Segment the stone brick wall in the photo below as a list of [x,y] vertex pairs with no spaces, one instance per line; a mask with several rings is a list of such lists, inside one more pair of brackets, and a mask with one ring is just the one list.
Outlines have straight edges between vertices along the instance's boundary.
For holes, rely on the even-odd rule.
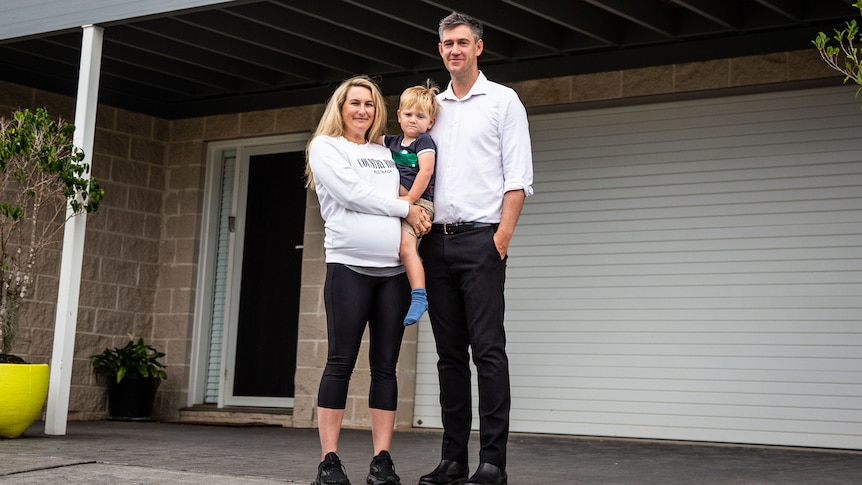
[[[89,356],[108,346],[123,345],[130,334],[143,337],[167,353],[168,377],[157,395],[156,414],[170,419],[186,404],[200,228],[206,164],[206,143],[211,141],[313,131],[323,106],[318,105],[168,121],[100,105],[92,172],[105,188],[106,198],[100,211],[88,218],[81,305],[79,315],[70,410],[70,419],[102,419],[106,408],[105,387],[91,374]],[[742,87],[780,88],[790,82],[823,79],[838,86],[842,78],[825,66],[814,49],[803,51],[528,81],[511,84],[529,109],[578,109],[651,96],[694,93]],[[317,387],[326,357],[326,337],[322,290],[324,276],[323,227],[315,195],[308,192],[302,276],[294,422],[297,427],[316,427],[315,407]],[[33,295],[26,306],[24,322],[15,352],[33,362],[47,362],[51,354],[60,248],[47,255]],[[72,99],[16,85],[0,83],[0,116],[20,107],[45,106],[50,113],[71,121],[74,107]],[[396,426],[410,427],[415,383],[417,333],[415,327],[406,332],[399,365],[399,407]],[[345,421],[345,427],[368,427],[367,395],[369,373],[365,340],[351,386]],[[398,99],[389,97],[390,133],[399,129],[394,117]],[[437,79],[443,88],[446,80]]]
[[[157,326],[153,311],[159,275],[159,244],[162,234],[162,202],[165,179],[164,165],[170,125],[165,121],[100,105],[97,116],[94,152],[91,159],[93,177],[99,181],[106,194],[99,211],[88,216],[84,253],[84,260],[69,411],[69,419],[98,419],[104,417],[107,405],[105,385],[92,373],[89,356],[109,347],[125,345],[130,335],[143,337],[161,350],[170,350],[167,363],[180,365],[169,370],[172,378],[164,383],[160,398],[163,404],[176,407],[183,380],[183,356],[172,349],[172,337]],[[43,257],[35,290],[24,306],[20,338],[13,352],[32,362],[49,362],[52,350],[61,243]],[[49,113],[74,122],[74,99],[5,83],[0,85],[0,109],[5,117],[14,109],[45,107]]]
[[[659,95],[668,95],[735,88],[759,86],[836,77],[837,73],[833,71],[821,60],[817,51],[813,48],[808,50],[643,68],[520,82],[509,84],[517,92],[528,109],[549,106],[577,109],[579,103],[591,103]],[[838,84],[841,78],[838,74]]]

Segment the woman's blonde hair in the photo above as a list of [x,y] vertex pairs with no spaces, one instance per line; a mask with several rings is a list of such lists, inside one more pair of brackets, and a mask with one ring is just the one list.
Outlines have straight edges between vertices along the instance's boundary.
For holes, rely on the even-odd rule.
[[337,137],[344,135],[344,120],[342,114],[342,109],[346,101],[348,91],[353,87],[365,87],[371,92],[375,110],[374,116],[371,125],[365,134],[365,141],[371,141],[376,140],[383,135],[386,124],[386,112],[385,101],[377,84],[369,76],[361,75],[343,81],[336,89],[328,101],[323,114],[316,129],[309,141],[306,148],[306,165],[305,169],[306,181],[306,187],[314,191],[315,185],[309,161],[309,148],[315,137],[322,135],[326,136]]

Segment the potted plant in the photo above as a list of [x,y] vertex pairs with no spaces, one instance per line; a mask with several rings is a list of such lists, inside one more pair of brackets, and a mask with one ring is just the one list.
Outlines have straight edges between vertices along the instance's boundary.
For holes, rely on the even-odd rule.
[[[862,86],[862,53],[855,43],[860,33],[856,19],[845,22],[845,28],[841,30],[834,29],[835,35],[832,39],[823,32],[819,32],[818,36],[812,41],[824,61],[831,68],[845,75],[844,84],[851,80],[857,84]],[[862,0],[851,5],[862,11]],[[862,87],[857,90],[857,97],[862,91]],[[834,40],[835,44],[830,43]]]
[[109,418],[120,420],[150,420],[155,395],[162,379],[166,379],[165,365],[159,361],[165,354],[156,350],[139,337],[136,342],[132,336],[124,347],[114,347],[92,356],[92,365],[97,374],[108,376],[109,404]]
[[96,182],[88,177],[89,165],[81,163],[85,154],[73,144],[74,126],[59,120],[53,120],[43,108],[32,112],[28,110],[16,111],[10,119],[0,118],[0,437],[17,437],[29,427],[41,411],[47,394],[48,378],[48,364],[30,364],[11,353],[19,325],[22,307],[34,282],[34,272],[43,249],[59,242],[57,235],[71,216],[97,210],[104,193]]

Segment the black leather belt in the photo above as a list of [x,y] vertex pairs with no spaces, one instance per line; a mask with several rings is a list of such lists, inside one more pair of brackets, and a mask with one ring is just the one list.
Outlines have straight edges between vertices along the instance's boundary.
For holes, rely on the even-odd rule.
[[431,231],[448,235],[452,235],[474,230],[479,229],[492,227],[495,229],[499,226],[495,223],[475,222],[458,222],[460,223],[438,224],[432,224]]

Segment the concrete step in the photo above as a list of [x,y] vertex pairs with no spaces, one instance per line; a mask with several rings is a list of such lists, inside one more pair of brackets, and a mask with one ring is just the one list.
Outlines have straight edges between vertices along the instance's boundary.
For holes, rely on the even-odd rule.
[[197,405],[180,409],[179,417],[175,422],[188,424],[224,425],[247,426],[277,426],[293,428],[293,408],[234,407],[219,408],[214,405]]

